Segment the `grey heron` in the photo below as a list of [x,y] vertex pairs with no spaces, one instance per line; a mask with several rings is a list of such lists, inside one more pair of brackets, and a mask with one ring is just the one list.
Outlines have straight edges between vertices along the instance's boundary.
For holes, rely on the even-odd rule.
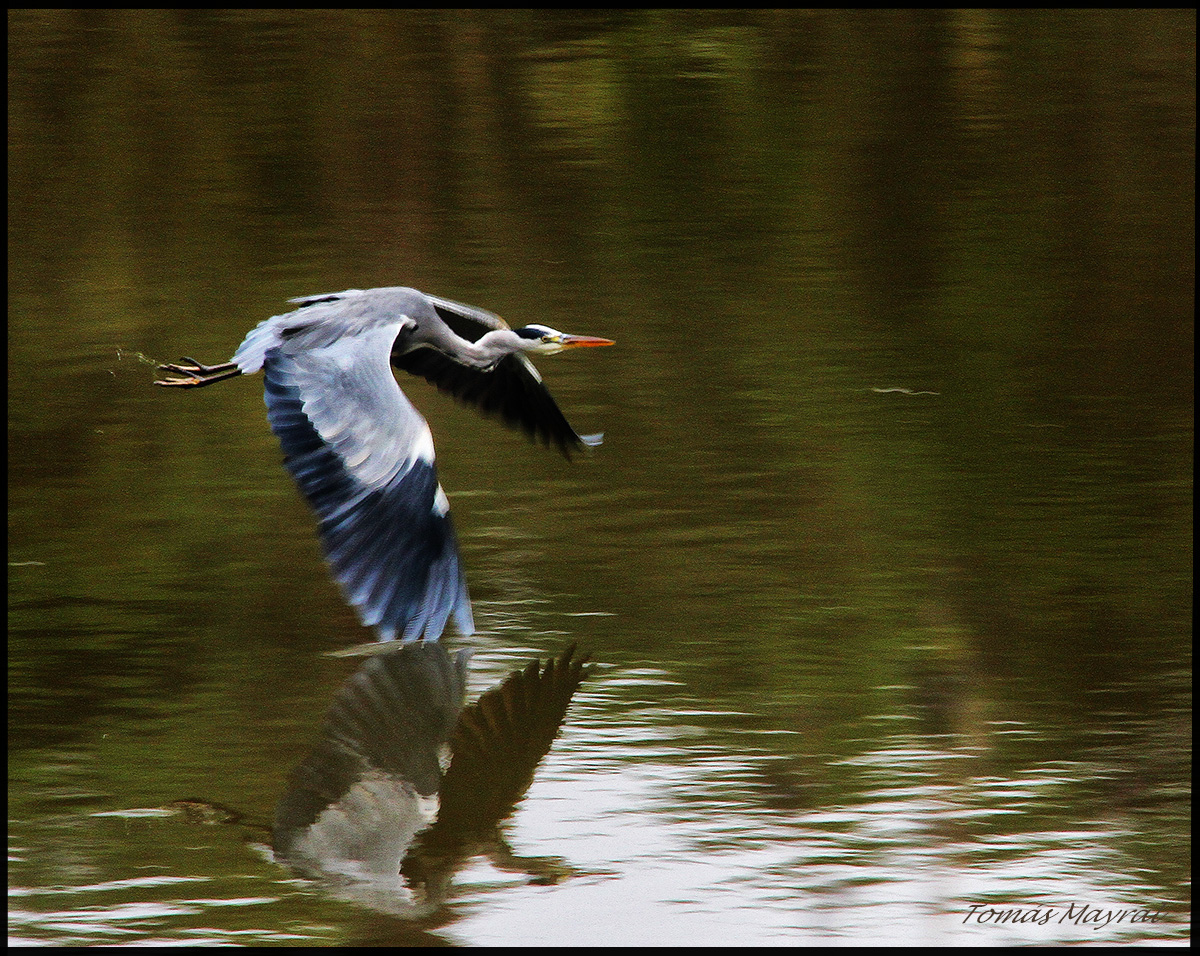
[[402,286],[291,298],[295,310],[267,319],[250,332],[229,362],[209,366],[189,358],[159,367],[171,376],[155,384],[192,389],[263,370],[269,422],[285,453],[285,464],[319,519],[320,538],[334,577],[364,625],[375,628],[380,640],[437,640],[452,615],[461,634],[475,629],[446,496],[437,480],[432,436],[425,420],[402,392],[388,365],[422,376],[437,386],[570,455],[572,450],[600,443],[601,435],[581,436],[570,426],[527,356],[580,347],[613,345],[609,339],[566,334],[537,323],[513,329],[491,312]]

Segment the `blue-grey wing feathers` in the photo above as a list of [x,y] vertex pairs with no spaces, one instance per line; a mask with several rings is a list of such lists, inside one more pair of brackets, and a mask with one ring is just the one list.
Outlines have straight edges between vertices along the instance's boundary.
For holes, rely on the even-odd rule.
[[269,421],[285,452],[285,464],[319,518],[319,533],[335,579],[365,625],[375,627],[381,640],[438,639],[451,615],[462,634],[473,633],[471,609],[446,498],[437,479],[429,427],[400,391],[388,365],[391,343],[404,324],[403,316],[380,322],[366,321],[349,333],[316,345],[280,321],[287,316],[270,320],[251,333],[235,358],[263,368]]

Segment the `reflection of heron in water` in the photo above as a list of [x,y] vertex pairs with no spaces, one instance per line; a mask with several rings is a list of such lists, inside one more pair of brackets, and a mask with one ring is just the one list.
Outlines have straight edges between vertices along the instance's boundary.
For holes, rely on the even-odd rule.
[[475,855],[484,854],[500,869],[523,873],[536,882],[554,882],[569,872],[561,860],[516,856],[498,829],[520,800],[558,732],[574,692],[591,671],[573,647],[543,665],[535,660],[464,708],[466,654],[449,655],[440,643],[407,644],[368,659],[339,691],[326,718],[319,744],[294,772],[277,807],[273,841],[277,858],[345,896],[387,911],[416,915],[442,902],[455,872]]
[[426,421],[401,392],[388,363],[421,376],[448,392],[566,452],[599,443],[600,436],[580,436],[568,423],[527,356],[553,354],[569,348],[613,345],[608,339],[565,334],[539,324],[511,330],[499,317],[477,308],[398,286],[295,298],[296,310],[265,320],[248,334],[230,362],[208,366],[190,359],[160,367],[171,376],[156,384],[191,389],[262,369],[269,422],[284,448],[286,465],[320,519],[320,535],[334,576],[365,626],[375,627],[380,640],[438,639],[451,615],[462,634],[473,632],[472,615],[447,502],[435,474],[433,441]]

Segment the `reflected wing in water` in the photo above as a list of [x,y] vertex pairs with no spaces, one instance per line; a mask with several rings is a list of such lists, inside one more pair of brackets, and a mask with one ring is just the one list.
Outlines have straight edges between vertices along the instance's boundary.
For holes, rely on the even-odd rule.
[[[459,865],[476,852],[485,852],[538,879],[545,875],[545,861],[520,861],[499,841],[496,827],[516,806],[557,734],[576,688],[591,673],[573,647],[545,664],[535,660],[464,709],[465,651],[452,658],[440,643],[426,642],[397,646],[367,660],[336,695],[316,749],[297,767],[277,808],[274,841],[277,857],[309,876],[329,878],[363,887],[350,895],[377,908],[411,907],[410,888],[425,902],[439,901]],[[452,755],[444,777],[441,769],[447,743]]]
[[274,840],[276,853],[302,869],[369,879],[396,879],[400,862],[414,835],[430,823],[441,772],[438,758],[457,721],[465,695],[466,653],[450,656],[439,643],[425,642],[398,646],[394,652],[369,658],[339,691],[327,717],[319,744],[295,771],[277,807]]
[[574,644],[559,657],[541,665],[535,659],[522,671],[513,672],[501,685],[488,691],[461,713],[451,741],[452,761],[443,782],[437,828],[468,830],[494,826],[510,813],[531,784],[536,767],[548,752],[560,728],[573,695],[591,671],[586,666],[587,656],[576,657]]

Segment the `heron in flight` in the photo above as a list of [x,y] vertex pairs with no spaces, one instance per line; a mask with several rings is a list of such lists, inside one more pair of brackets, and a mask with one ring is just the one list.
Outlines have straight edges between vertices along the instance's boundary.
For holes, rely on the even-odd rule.
[[248,334],[230,362],[209,366],[190,358],[159,367],[171,375],[155,384],[180,388],[196,388],[263,370],[268,419],[285,452],[285,464],[320,520],[320,537],[335,580],[365,626],[374,627],[380,640],[438,640],[450,616],[464,635],[474,632],[472,613],[446,497],[436,477],[433,440],[426,421],[402,392],[388,364],[423,377],[440,388],[566,453],[600,443],[601,435],[581,436],[567,421],[527,356],[615,344],[609,339],[565,334],[537,323],[513,329],[491,312],[407,288],[389,287],[295,298],[295,310],[265,320]]

